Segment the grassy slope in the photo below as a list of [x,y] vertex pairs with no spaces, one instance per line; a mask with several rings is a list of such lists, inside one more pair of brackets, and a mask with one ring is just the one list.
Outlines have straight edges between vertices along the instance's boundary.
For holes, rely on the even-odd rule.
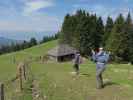
[[13,64],[13,59],[15,56],[16,62],[19,62],[29,58],[30,56],[35,57],[42,56],[40,55],[45,55],[49,49],[55,46],[56,46],[57,42],[58,41],[53,41],[51,42],[50,42],[40,45],[27,49],[23,51],[12,53],[0,56],[0,81],[7,80],[7,76],[10,80],[10,77],[14,76],[16,73],[14,73],[16,70],[16,66],[17,65]]
[[[54,41],[50,42],[47,42],[49,43],[39,45],[25,50],[24,51],[16,52],[8,54],[7,54],[0,56],[0,81],[4,83],[6,83],[6,99],[8,100],[8,98],[11,98],[13,92],[14,95],[14,90],[17,89],[16,84],[10,82],[9,84],[9,80],[10,80],[16,76],[16,70],[17,64],[14,64],[13,61],[14,57],[16,61],[16,63],[17,63],[21,61],[27,60],[28,58],[32,56],[32,58],[39,57],[37,56],[45,55],[49,49],[55,46],[56,46],[57,42],[58,41]],[[28,97],[25,99],[23,100],[32,100],[30,99],[26,99],[29,98],[32,98],[28,96],[29,97],[25,96]],[[20,100],[19,98],[18,100]]]
[[[31,64],[32,70],[33,75],[34,73],[34,77],[37,81],[40,86],[40,90],[42,91],[42,94],[46,96],[48,100],[90,100],[88,99],[95,100],[133,100],[132,91],[133,93],[133,85],[132,76],[133,78],[133,70],[132,66],[128,65],[108,65],[108,67],[104,74],[104,77],[105,81],[108,80],[113,83],[100,90],[96,90],[95,85],[95,66],[92,62],[86,61],[81,66],[81,73],[77,78],[76,76],[69,73],[73,71],[71,62],[61,63],[61,64],[54,62],[50,63],[42,64],[38,62],[34,62]],[[40,45],[26,50],[14,53],[8,54],[1,56],[0,57],[0,81],[7,81],[7,79],[10,79],[15,76],[16,72],[16,65],[12,63],[12,58],[15,57],[17,61],[21,61],[25,59],[28,59],[31,55],[33,58],[35,57],[46,54],[48,50],[52,48],[57,45],[57,41],[52,41],[45,44]],[[131,70],[130,75],[129,76],[128,72],[129,66]],[[31,98],[27,96],[26,99],[22,99],[25,100],[31,100]],[[7,90],[12,91],[11,87]],[[127,78],[132,78],[131,80]]]

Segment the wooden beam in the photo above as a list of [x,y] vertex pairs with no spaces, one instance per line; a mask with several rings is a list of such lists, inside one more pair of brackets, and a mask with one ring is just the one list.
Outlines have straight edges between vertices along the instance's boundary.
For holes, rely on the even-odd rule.
[[4,100],[4,84],[2,83],[0,83],[0,100]]

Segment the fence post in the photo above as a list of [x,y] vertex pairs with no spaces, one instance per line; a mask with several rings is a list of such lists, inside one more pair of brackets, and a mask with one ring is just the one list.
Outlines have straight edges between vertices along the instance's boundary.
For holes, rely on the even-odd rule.
[[25,63],[23,66],[23,74],[25,81],[27,79],[26,76],[26,69],[27,65]]
[[4,100],[4,84],[2,83],[0,83],[0,100]]
[[20,83],[19,81],[20,88],[20,92],[21,91],[23,90],[22,81],[22,67],[20,65],[19,74],[19,79]]

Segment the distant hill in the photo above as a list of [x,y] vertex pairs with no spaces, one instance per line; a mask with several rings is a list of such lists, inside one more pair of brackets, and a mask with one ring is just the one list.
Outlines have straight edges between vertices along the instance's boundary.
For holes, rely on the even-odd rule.
[[0,31],[0,37],[3,37],[16,40],[28,40],[28,41],[33,37],[34,37],[38,40],[43,40],[41,39],[45,36],[49,36],[56,35],[54,34],[58,32],[54,31],[50,31],[38,32],[33,32],[19,31],[15,31],[11,32],[13,31],[9,32],[5,31]]
[[19,43],[22,43],[24,41],[15,40],[2,37],[0,37],[0,46],[1,46],[5,45],[3,46],[8,45]]

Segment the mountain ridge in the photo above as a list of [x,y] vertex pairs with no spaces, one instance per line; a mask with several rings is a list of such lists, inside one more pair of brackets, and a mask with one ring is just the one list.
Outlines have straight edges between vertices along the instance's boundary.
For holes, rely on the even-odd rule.
[[14,44],[21,43],[23,42],[20,40],[15,40],[3,37],[0,37],[0,46],[5,46]]

